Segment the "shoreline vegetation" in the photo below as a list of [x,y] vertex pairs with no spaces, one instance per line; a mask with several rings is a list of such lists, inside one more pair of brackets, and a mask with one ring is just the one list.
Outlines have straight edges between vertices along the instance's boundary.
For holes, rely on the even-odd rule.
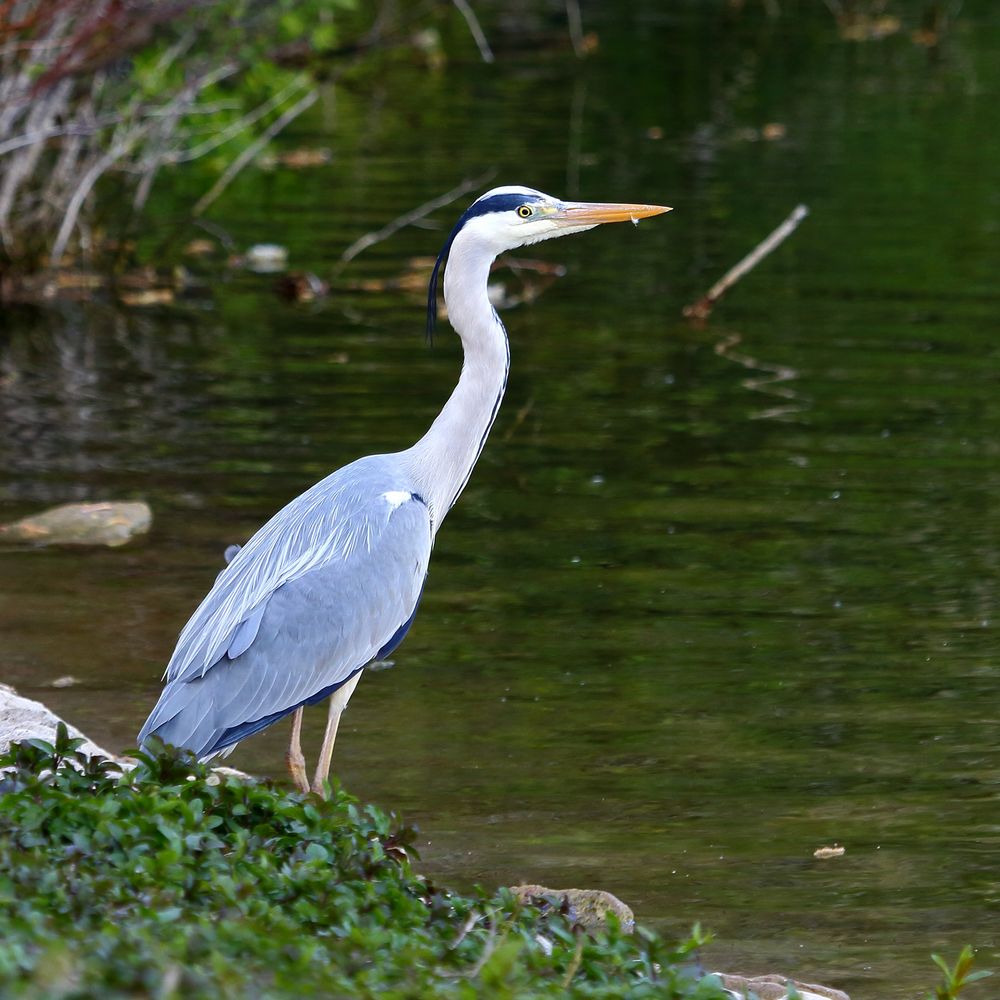
[[520,896],[507,889],[462,896],[436,886],[412,868],[414,830],[335,787],[328,800],[286,792],[268,782],[218,772],[168,751],[139,754],[134,768],[83,751],[60,721],[52,743],[37,739],[12,744],[0,759],[0,986],[5,996],[194,996],[509,997],[671,997],[712,1000],[729,996],[718,978],[698,970],[694,952],[708,940],[696,927],[687,940],[672,946],[644,928],[627,934],[613,911],[606,912],[597,928],[585,929],[565,900]]
[[[848,1000],[841,991],[772,975],[749,978],[703,970],[698,951],[712,939],[696,924],[686,938],[674,944],[632,920],[630,909],[606,892],[523,886],[458,894],[437,885],[417,871],[416,830],[335,786],[327,799],[295,793],[228,768],[212,768],[170,748],[113,758],[44,707],[0,684],[0,992],[11,997],[79,998],[215,996],[473,997],[510,998],[562,997],[671,998],[675,1000],[781,999]],[[973,970],[973,951],[966,947],[953,968],[934,955],[944,981],[927,1000],[954,1000],[967,985],[991,974]]]
[[[347,0],[214,0],[204,5],[185,0],[169,5],[143,0],[124,7],[113,0],[14,0],[0,6],[0,301],[33,300],[58,295],[63,285],[39,279],[48,271],[77,272],[97,288],[112,274],[137,270],[135,239],[146,221],[144,212],[157,179],[167,171],[196,169],[203,191],[190,205],[187,224],[195,234],[198,221],[249,164],[265,161],[269,142],[319,99],[321,91],[364,54],[405,42],[389,19],[389,4],[366,30],[345,28],[354,5]],[[463,14],[481,32],[470,8]],[[440,45],[433,37],[424,47]]]

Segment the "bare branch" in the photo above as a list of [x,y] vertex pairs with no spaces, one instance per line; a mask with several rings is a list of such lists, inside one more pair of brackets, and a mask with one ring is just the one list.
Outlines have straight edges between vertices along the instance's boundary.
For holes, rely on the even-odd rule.
[[576,56],[581,58],[584,54],[584,47],[582,17],[579,0],[566,0],[566,9],[570,38]]
[[126,151],[126,147],[115,146],[93,164],[81,180],[69,202],[61,225],[51,251],[50,260],[51,266],[55,267],[59,265],[70,236],[76,224],[79,213],[86,198],[101,175],[111,167],[119,157]]
[[449,946],[449,950],[455,951],[482,916],[474,910],[473,910],[468,916],[465,922],[453,941]]
[[683,316],[697,320],[704,320],[709,316],[714,305],[728,289],[750,271],[765,257],[778,247],[797,227],[808,214],[808,207],[800,203],[784,221],[748,254],[733,267],[698,301],[684,308]]
[[463,16],[476,43],[484,63],[494,63],[494,56],[488,42],[475,14],[467,0],[453,0],[454,5]]
[[90,135],[110,125],[119,123],[122,119],[120,115],[108,115],[89,124],[85,124],[78,122],[70,122],[64,125],[53,125],[0,142],[0,156],[35,143],[42,143],[53,137]]
[[173,164],[191,161],[204,155],[225,143],[281,105],[296,91],[301,90],[309,84],[307,78],[302,75],[290,82],[287,86],[254,109],[214,135],[212,138],[186,150],[168,155],[167,161]]
[[158,86],[163,76],[172,64],[180,57],[188,52],[197,37],[197,32],[190,28],[176,43],[165,51],[150,72],[149,77],[150,86],[154,84]]
[[468,179],[446,193],[428,201],[393,220],[381,229],[366,234],[355,241],[341,254],[341,261],[346,264],[366,249],[390,237],[403,228],[424,218],[432,212],[447,205],[468,192],[479,188],[494,175],[496,171],[491,171],[472,179]]

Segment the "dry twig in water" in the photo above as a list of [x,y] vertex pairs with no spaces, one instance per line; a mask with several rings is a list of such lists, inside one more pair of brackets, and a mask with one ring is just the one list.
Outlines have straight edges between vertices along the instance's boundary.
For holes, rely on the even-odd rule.
[[484,62],[489,63],[494,63],[494,56],[484,33],[473,10],[466,0],[453,0],[454,5],[463,16],[475,41]]
[[747,255],[732,268],[699,300],[683,309],[683,315],[687,318],[698,321],[702,321],[708,318],[715,304],[727,290],[781,244],[797,227],[808,214],[808,207],[800,203],[787,218]]
[[404,227],[424,218],[432,212],[447,205],[472,190],[476,190],[493,177],[494,170],[472,179],[468,179],[444,194],[434,198],[398,217],[379,230],[367,233],[352,243],[341,255],[341,264],[346,264],[367,248],[388,238]]
[[582,17],[579,0],[566,0],[566,11],[570,38],[576,57],[581,58],[586,54],[583,31]]

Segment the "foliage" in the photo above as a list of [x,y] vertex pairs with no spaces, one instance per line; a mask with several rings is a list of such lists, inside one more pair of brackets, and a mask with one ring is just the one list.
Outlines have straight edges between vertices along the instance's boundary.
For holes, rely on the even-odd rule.
[[123,773],[116,763],[84,756],[62,726],[53,745],[36,740],[14,745],[0,763],[7,772],[0,784],[0,994],[25,997],[244,996],[295,997],[314,994],[359,997],[662,997],[713,1000],[725,996],[712,976],[699,978],[679,965],[703,939],[698,932],[673,949],[647,930],[625,936],[614,923],[593,937],[570,924],[565,914],[522,907],[508,891],[464,897],[441,890],[411,870],[413,831],[335,788],[329,801],[286,793],[267,784],[219,774],[189,759],[164,752],[141,754],[136,770]]
[[932,959],[943,972],[944,981],[927,1000],[955,1000],[964,988],[974,982],[991,976],[992,972],[984,970],[972,972],[974,953],[971,946],[966,945],[958,957],[954,968],[950,968],[945,960],[937,954],[932,955]]
[[[141,209],[161,168],[198,159],[211,164],[223,186],[266,142],[317,98],[312,75],[303,68],[335,44],[337,15],[351,0],[182,0],[168,4],[153,0],[12,0],[0,7],[0,265],[16,260],[20,269],[49,260],[56,265],[67,250],[92,258],[107,238],[109,213]],[[93,193],[99,182],[117,181],[114,197],[104,200],[104,214],[96,212]],[[198,207],[203,210],[222,188],[213,185]]]

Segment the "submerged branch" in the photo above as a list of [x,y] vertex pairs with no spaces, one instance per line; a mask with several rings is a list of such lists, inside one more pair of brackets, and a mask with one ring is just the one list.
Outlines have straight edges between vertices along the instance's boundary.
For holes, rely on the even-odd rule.
[[388,238],[401,229],[422,219],[437,209],[444,207],[463,195],[482,186],[494,175],[495,171],[490,171],[475,178],[466,180],[446,193],[428,201],[395,219],[379,230],[367,233],[352,243],[341,255],[341,264],[346,264],[367,248]]
[[726,273],[701,299],[683,309],[683,316],[697,321],[707,319],[716,303],[728,289],[758,264],[765,257],[778,247],[797,227],[808,214],[808,207],[800,203],[784,221],[748,254]]

